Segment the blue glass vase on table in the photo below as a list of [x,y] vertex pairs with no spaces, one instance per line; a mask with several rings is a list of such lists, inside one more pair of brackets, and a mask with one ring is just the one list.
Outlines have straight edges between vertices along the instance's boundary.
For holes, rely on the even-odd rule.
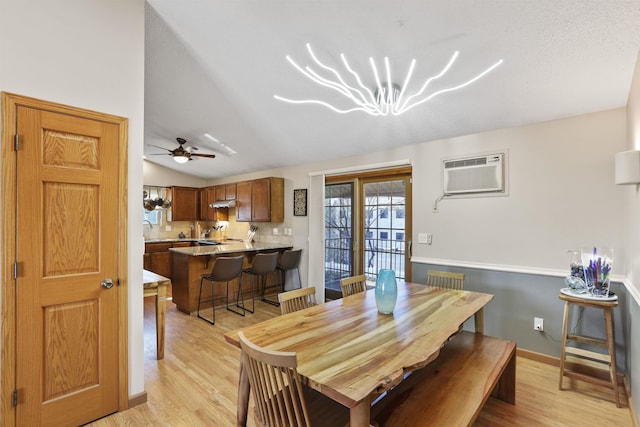
[[396,304],[398,291],[397,288],[397,284],[394,270],[388,269],[381,269],[376,280],[375,293],[375,298],[378,312],[382,314],[392,314]]

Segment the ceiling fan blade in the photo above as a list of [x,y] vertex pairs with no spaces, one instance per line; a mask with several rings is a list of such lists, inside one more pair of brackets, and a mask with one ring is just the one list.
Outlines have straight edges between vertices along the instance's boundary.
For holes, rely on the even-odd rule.
[[164,155],[162,156],[167,155],[172,156],[172,154],[170,153],[151,153],[148,155]]
[[214,158],[217,157],[213,154],[203,154],[191,153],[191,156],[201,157],[210,158]]
[[162,147],[154,145],[149,144],[151,145],[148,146],[153,147],[165,150],[171,152],[172,150]]

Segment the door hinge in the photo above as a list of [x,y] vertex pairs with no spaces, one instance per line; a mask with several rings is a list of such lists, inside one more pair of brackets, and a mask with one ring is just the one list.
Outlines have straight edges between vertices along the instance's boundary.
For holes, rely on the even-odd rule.
[[18,393],[17,389],[14,389],[12,395],[12,403],[13,407],[17,407],[18,401]]
[[19,151],[20,149],[20,137],[17,133],[15,136],[14,134],[14,151]]
[[15,261],[13,265],[13,278],[16,279],[19,277],[19,262]]

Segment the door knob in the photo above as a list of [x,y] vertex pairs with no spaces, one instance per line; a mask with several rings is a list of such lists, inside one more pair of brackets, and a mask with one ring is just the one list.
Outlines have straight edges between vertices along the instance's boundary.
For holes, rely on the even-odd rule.
[[113,280],[109,278],[106,278],[108,279],[105,279],[101,282],[101,286],[106,289],[109,289],[113,287]]

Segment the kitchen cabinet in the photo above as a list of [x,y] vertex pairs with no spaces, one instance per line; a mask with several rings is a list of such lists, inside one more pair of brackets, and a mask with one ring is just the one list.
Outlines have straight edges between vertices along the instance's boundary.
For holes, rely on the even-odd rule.
[[236,221],[241,222],[248,222],[252,220],[251,213],[251,206],[252,185],[251,181],[237,183],[236,200]]
[[198,188],[172,186],[172,203],[171,210],[172,216],[171,221],[194,221],[199,219],[199,211],[200,193]]
[[233,183],[229,184],[225,184],[225,200],[235,200],[236,198],[236,183]]
[[206,220],[209,221],[216,221],[217,219],[217,214],[216,209],[208,205],[216,201],[215,191],[215,187],[211,186],[206,188],[207,198],[208,203],[206,211]]
[[143,268],[145,269],[166,277],[171,278],[172,274],[172,254],[168,249],[172,247],[187,247],[191,246],[191,241],[185,242],[161,243],[145,243],[145,252],[143,262]]
[[211,222],[216,221],[228,221],[228,208],[213,208],[209,205],[217,200],[215,194],[216,187],[211,186],[199,189],[199,213],[198,220]]
[[147,243],[145,246],[145,252],[143,264],[144,268],[145,269],[166,277],[171,277],[171,253],[168,249],[172,247],[172,243]]
[[[228,208],[213,208],[207,205],[206,214],[206,221],[228,221]],[[208,204],[212,203],[219,200],[225,200],[217,197],[218,186],[206,188]]]
[[284,222],[284,178],[269,177],[250,181],[242,182],[236,184],[236,220],[240,222]]
[[198,219],[202,221],[208,220],[209,210],[211,210],[208,203],[211,203],[208,198],[208,187],[199,189],[199,212]]
[[215,201],[220,201],[227,200],[226,197],[226,190],[225,185],[217,185],[219,186],[215,186]]
[[215,186],[215,201],[228,201],[236,199],[236,183],[227,184],[219,185]]

